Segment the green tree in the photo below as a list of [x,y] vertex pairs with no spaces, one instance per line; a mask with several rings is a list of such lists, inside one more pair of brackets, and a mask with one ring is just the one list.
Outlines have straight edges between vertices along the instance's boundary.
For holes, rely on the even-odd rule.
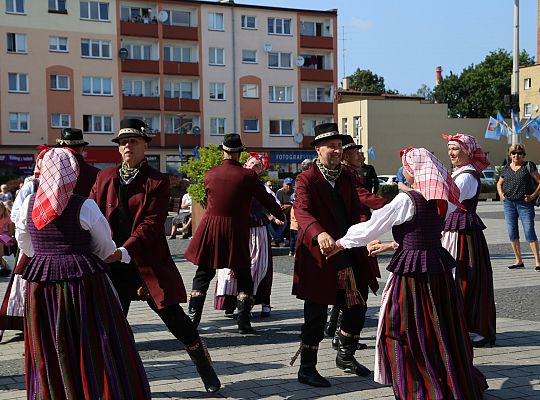
[[422,97],[426,100],[432,102],[434,101],[434,94],[433,89],[432,89],[428,86],[426,84],[422,84],[415,94],[413,95],[415,96]]
[[361,91],[379,93],[385,93],[386,89],[383,77],[376,74],[369,70],[363,70],[358,68],[353,74],[349,76],[349,84],[350,88]]
[[[457,75],[452,72],[448,76],[443,78],[439,84],[434,90],[434,97],[437,102],[448,104],[450,117],[486,118],[499,112],[508,117],[508,113],[504,105],[504,95],[511,93],[511,78],[513,63],[511,53],[503,49],[489,53],[483,61],[476,65],[472,64]],[[520,55],[520,66],[532,65],[536,62],[524,49]]]

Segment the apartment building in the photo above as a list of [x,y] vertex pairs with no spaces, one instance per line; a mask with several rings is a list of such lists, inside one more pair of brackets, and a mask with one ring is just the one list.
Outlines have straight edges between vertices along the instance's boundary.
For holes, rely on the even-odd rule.
[[337,112],[336,93],[337,71],[337,10],[319,11],[235,4],[231,1],[155,1],[6,0],[0,16],[0,34],[6,37],[0,49],[3,59],[0,68],[0,155],[33,154],[35,145],[43,143],[53,144],[64,126],[80,127],[91,144],[87,149],[87,161],[103,166],[117,162],[119,158],[111,142],[123,117],[136,117],[145,120],[155,135],[150,145],[149,162],[163,171],[174,173],[186,158],[192,156],[194,147],[221,142],[224,133],[238,132],[251,149],[268,153],[272,163],[279,163],[286,170],[296,170],[297,164],[312,154],[309,144],[315,124],[332,121]]

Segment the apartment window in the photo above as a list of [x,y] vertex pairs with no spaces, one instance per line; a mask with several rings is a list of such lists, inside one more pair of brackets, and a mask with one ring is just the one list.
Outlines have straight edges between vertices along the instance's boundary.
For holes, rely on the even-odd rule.
[[7,51],[11,53],[27,53],[27,38],[26,34],[11,33],[7,33]]
[[291,19],[273,18],[268,18],[268,34],[291,35]]
[[348,134],[348,123],[347,118],[342,118],[342,128],[341,133],[344,134]]
[[524,116],[531,116],[532,112],[532,104],[530,103],[525,103],[524,106]]
[[210,100],[225,100],[225,84],[223,83],[210,83],[209,86]]
[[309,102],[324,102],[325,100],[325,90],[324,88],[310,87],[305,87],[303,88],[302,89],[302,101]]
[[275,52],[269,52],[268,55],[268,67],[273,68],[291,68],[291,53]]
[[224,29],[224,23],[223,14],[221,13],[216,13],[210,12],[208,15],[208,20],[209,30],[214,30],[223,31]]
[[123,95],[128,96],[159,97],[159,86],[157,81],[147,80],[127,79],[123,79]]
[[270,120],[270,135],[280,135],[291,136],[293,132],[293,120],[289,120],[282,119],[278,120]]
[[109,5],[108,3],[93,1],[80,1],[80,18],[85,20],[102,21],[109,21]]
[[224,135],[225,133],[225,127],[226,119],[224,118],[210,118],[210,131],[211,135]]
[[30,118],[29,113],[25,112],[9,112],[10,124],[10,131],[19,132],[26,132],[30,131]]
[[192,130],[196,122],[191,117],[187,117],[183,115],[173,115],[175,116],[169,115],[170,116],[165,115],[165,132],[169,134],[193,134]]
[[55,90],[63,90],[65,91],[70,90],[70,81],[69,76],[63,75],[51,75],[50,78],[50,89]]
[[51,128],[66,128],[71,126],[71,115],[69,114],[51,114]]
[[189,81],[182,81],[178,82],[170,81],[166,81],[164,85],[164,98],[176,98],[193,99],[193,83]]
[[243,84],[242,87],[242,96],[245,98],[258,98],[259,96],[259,92],[258,85],[256,84]]
[[210,47],[209,50],[209,64],[212,65],[225,65],[224,62],[224,50],[225,49],[221,48]]
[[128,51],[128,58],[135,60],[151,60],[152,50],[152,44],[125,44],[124,46]]
[[64,13],[67,12],[66,5],[66,0],[48,0],[48,10],[51,11],[55,11]]
[[531,78],[525,78],[524,81],[524,89],[527,90],[531,88],[532,86],[532,82]]
[[293,102],[292,93],[292,86],[269,86],[269,102]]
[[300,25],[300,34],[306,36],[323,36],[322,34],[323,28],[323,24],[319,22],[302,21]]
[[333,122],[331,120],[327,119],[323,119],[319,120],[315,119],[303,119],[302,122],[302,131],[304,135],[308,135],[312,136],[315,135],[315,126],[319,125],[320,124]]
[[82,79],[83,95],[111,96],[112,96],[112,78],[102,77],[83,77]]
[[241,15],[241,27],[244,29],[257,29],[256,22],[256,16]]
[[192,62],[191,55],[191,48],[187,47],[182,47],[164,46],[164,61],[185,62]]
[[257,63],[257,51],[255,50],[242,50],[242,62],[245,63]]
[[108,115],[83,115],[83,131],[89,133],[113,133],[112,127],[113,125],[112,120],[112,116]]
[[98,58],[111,59],[111,42],[104,40],[81,39],[81,56],[91,58]]
[[19,73],[8,73],[8,91],[15,93],[29,93],[28,86],[28,75]]
[[66,37],[50,36],[49,39],[49,51],[54,52],[68,52],[68,38]]
[[167,19],[164,23],[165,25],[184,26],[190,26],[190,12],[181,11],[167,10],[163,10],[168,13],[168,17]]
[[14,13],[21,14],[25,13],[24,4],[24,0],[7,0],[5,1],[6,5],[6,13]]
[[150,22],[149,18],[151,13],[151,9],[143,7],[132,7],[122,6],[120,15],[121,21],[126,22],[144,22],[148,23]]
[[244,131],[247,132],[259,132],[259,120],[257,119],[245,119],[243,122]]

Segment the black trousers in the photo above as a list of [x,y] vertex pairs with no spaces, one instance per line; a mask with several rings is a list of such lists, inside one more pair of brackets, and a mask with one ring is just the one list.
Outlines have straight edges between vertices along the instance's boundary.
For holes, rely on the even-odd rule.
[[[193,279],[192,288],[193,291],[200,291],[206,293],[208,290],[211,280],[216,276],[216,269],[199,266]],[[253,294],[253,280],[251,274],[251,270],[248,268],[233,272],[237,280],[237,285],[238,293]]]

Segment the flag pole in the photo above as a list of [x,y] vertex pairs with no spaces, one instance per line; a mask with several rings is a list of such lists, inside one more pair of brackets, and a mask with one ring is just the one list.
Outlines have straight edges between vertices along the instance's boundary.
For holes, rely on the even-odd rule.
[[[513,73],[511,83],[512,101],[511,101],[513,110],[514,108],[514,104],[519,104],[519,34],[519,0],[514,0],[514,29],[513,56]],[[510,124],[512,124],[511,137],[511,144],[514,145],[520,143],[520,136],[516,131],[516,125],[513,118]],[[519,118],[519,109],[513,111],[517,114],[517,118]]]

